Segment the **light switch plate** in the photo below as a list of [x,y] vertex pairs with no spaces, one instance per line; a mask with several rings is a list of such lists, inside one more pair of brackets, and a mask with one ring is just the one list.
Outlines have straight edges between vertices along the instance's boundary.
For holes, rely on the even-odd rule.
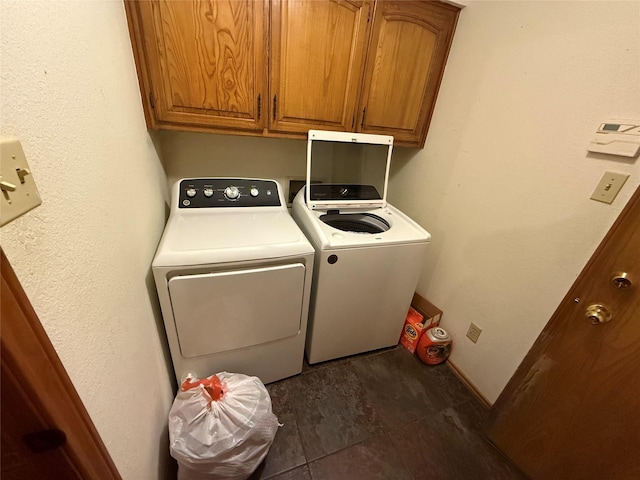
[[599,183],[590,198],[594,200],[609,204],[611,204],[619,192],[629,176],[629,174],[613,172],[605,172]]
[[4,225],[41,204],[41,199],[21,145],[17,138],[0,136],[0,185],[1,189],[0,204],[0,226]]

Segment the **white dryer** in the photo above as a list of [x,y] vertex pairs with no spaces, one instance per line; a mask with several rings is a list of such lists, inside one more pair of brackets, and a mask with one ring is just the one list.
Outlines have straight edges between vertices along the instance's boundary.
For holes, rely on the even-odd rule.
[[292,207],[293,217],[314,246],[316,253],[306,349],[307,362],[315,363],[394,345],[398,343],[410,303],[418,281],[430,235],[413,220],[386,202],[386,193],[393,138],[387,136],[318,131],[311,130],[308,135],[307,184],[295,197]]
[[189,371],[201,377],[225,371],[257,376],[267,383],[300,373],[302,368],[313,266],[314,250],[289,214],[280,185],[271,180],[226,178],[181,179],[173,186],[170,215],[152,265],[176,377],[179,383]]

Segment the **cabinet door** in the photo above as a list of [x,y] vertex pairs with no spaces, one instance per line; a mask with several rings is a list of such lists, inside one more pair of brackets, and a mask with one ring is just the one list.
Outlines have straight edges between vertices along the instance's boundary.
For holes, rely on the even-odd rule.
[[368,40],[369,22],[372,6],[371,1],[343,0],[272,0],[271,9],[270,109],[269,130],[274,132],[305,133],[310,129],[352,131],[354,127],[357,99],[362,78],[364,55]]
[[259,130],[263,127],[262,108],[266,79],[265,43],[266,27],[265,2],[253,0],[187,0],[181,1],[157,0],[128,3],[128,12],[133,18],[133,36],[141,43],[136,50],[139,72],[147,81],[141,80],[142,90],[148,89],[153,98],[144,100],[148,107],[147,118],[152,127],[166,127],[171,128],[171,124],[197,126],[239,130]]
[[373,26],[371,43],[368,51],[363,91],[357,127],[359,132],[393,135],[396,144],[408,146],[423,146],[456,23],[459,9],[444,3],[429,1],[394,1],[378,0]]

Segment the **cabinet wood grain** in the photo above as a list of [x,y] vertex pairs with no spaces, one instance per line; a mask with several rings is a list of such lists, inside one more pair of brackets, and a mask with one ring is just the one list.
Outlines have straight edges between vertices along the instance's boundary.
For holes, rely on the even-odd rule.
[[155,121],[152,126],[157,128],[169,124],[209,126],[226,129],[261,130],[263,126],[262,102],[265,95],[265,71],[266,3],[252,0],[168,1],[153,1],[127,2],[128,11],[136,16],[138,28],[136,32],[142,45],[139,54],[144,65],[139,65],[139,70],[146,66],[150,99],[148,103]]
[[457,8],[437,2],[411,1],[385,1],[378,1],[375,15],[373,32],[368,54],[359,118],[359,132],[393,135],[396,144],[424,147],[427,131],[459,12]]
[[347,131],[393,135],[397,146],[423,147],[459,12],[458,8],[440,1],[408,0],[124,0],[148,128],[170,129],[297,138],[305,138],[309,129]]
[[368,39],[370,14],[373,6],[371,1],[319,0],[271,0],[271,50],[272,56],[270,74],[272,116],[269,125],[269,131],[299,132],[305,133],[310,129],[326,129],[352,132],[359,88],[361,82],[365,51]]

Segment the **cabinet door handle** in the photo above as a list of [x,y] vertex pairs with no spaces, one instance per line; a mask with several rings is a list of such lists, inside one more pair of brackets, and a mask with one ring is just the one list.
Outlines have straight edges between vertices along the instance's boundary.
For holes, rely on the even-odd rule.
[[363,108],[361,124],[361,128],[364,129],[365,119],[366,111],[366,107]]
[[259,94],[257,100],[257,119],[260,120],[261,114],[261,94]]
[[276,120],[277,102],[277,95],[274,95],[273,102],[273,118],[274,122]]

